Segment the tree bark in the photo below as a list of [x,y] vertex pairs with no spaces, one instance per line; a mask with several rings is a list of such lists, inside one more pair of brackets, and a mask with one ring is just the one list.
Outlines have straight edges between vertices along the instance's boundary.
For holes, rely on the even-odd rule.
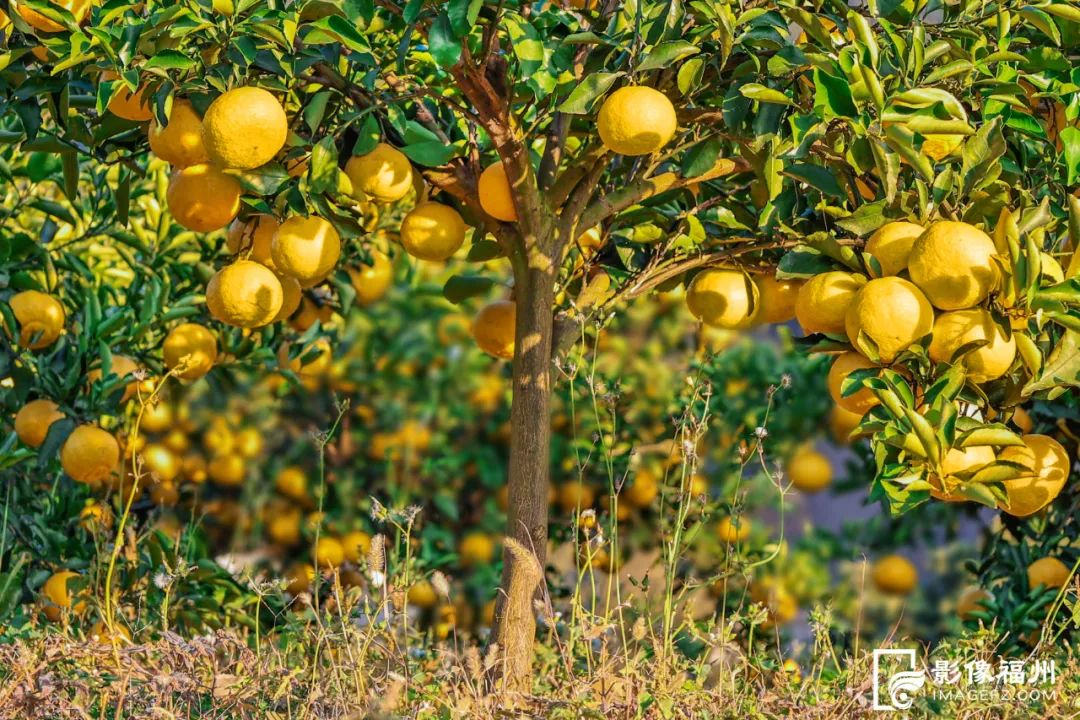
[[[516,273],[515,300],[516,307],[515,356],[513,362],[513,393],[511,411],[511,441],[508,477],[508,519],[507,536],[518,544],[507,543],[504,553],[504,567],[496,615],[495,637],[503,658],[499,671],[504,689],[523,689],[529,684],[536,625],[533,603],[543,572],[546,555],[551,432],[550,413],[555,264],[550,255],[554,243],[550,237],[531,243],[524,272]],[[550,233],[550,226],[542,231]]]

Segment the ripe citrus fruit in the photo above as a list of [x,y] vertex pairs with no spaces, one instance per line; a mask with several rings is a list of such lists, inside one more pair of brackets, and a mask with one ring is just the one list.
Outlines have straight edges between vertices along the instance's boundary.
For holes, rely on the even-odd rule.
[[14,420],[14,429],[19,440],[30,447],[37,448],[42,445],[52,424],[64,417],[57,404],[47,399],[38,399],[26,403],[16,414]]
[[272,240],[280,225],[277,219],[273,215],[265,214],[256,214],[244,220],[236,219],[229,225],[226,237],[226,246],[229,253],[236,254],[246,250],[250,252],[249,259],[275,270],[271,254]]
[[[21,3],[15,9],[27,24],[36,29],[46,32],[60,32],[65,30],[64,26]],[[82,24],[89,14],[92,4],[92,0],[50,0],[50,4],[69,11],[74,17],[77,23]]]
[[1031,434],[1023,436],[1024,446],[1007,446],[999,452],[999,459],[1019,464],[1028,470],[1020,477],[1004,481],[1007,502],[999,507],[1006,512],[1019,518],[1033,514],[1047,505],[1057,497],[1065,483],[1071,466],[1071,460],[1065,449],[1054,439],[1046,435]]
[[283,302],[283,290],[280,282],[272,270],[256,262],[248,260],[239,260],[222,269],[211,278],[206,290],[206,301],[211,314],[220,321],[236,327],[255,328],[268,324],[276,319]]
[[266,531],[269,538],[273,543],[286,546],[293,546],[299,544],[302,538],[301,527],[303,520],[303,513],[299,508],[289,507],[281,507],[274,510],[266,520]]
[[724,544],[734,544],[744,541],[749,537],[751,530],[751,525],[749,520],[744,518],[738,518],[724,517],[718,523],[716,527],[716,531],[719,538]]
[[282,288],[282,293],[283,297],[281,306],[273,321],[278,321],[289,317],[295,313],[301,303],[303,290],[298,280],[294,277],[280,274],[275,274]]
[[19,345],[34,350],[45,348],[55,342],[63,330],[66,318],[64,308],[56,298],[48,294],[33,290],[28,290],[17,293],[9,299],[9,305],[19,326]]
[[1050,557],[1043,557],[1032,562],[1027,569],[1027,576],[1030,590],[1042,586],[1046,588],[1060,588],[1067,583],[1071,573],[1069,567],[1058,558]]
[[407,593],[407,598],[409,603],[423,609],[433,608],[438,602],[438,595],[431,583],[427,580],[420,580],[413,584],[409,589]]
[[309,591],[316,575],[315,568],[309,564],[303,563],[292,566],[285,576],[287,592],[295,596]]
[[754,281],[758,290],[758,302],[759,306],[755,314],[755,321],[763,323],[785,323],[795,318],[795,304],[803,282],[790,279],[779,280],[772,275],[756,275]]
[[321,568],[335,568],[341,565],[345,559],[345,552],[341,542],[337,538],[329,537],[320,537],[313,550],[313,556],[315,564]]
[[882,276],[895,276],[907,268],[909,256],[914,242],[924,231],[923,227],[914,223],[903,221],[889,222],[873,233],[865,245],[865,251],[874,256],[880,264]]
[[354,192],[358,191],[378,202],[393,203],[403,198],[412,187],[413,181],[412,167],[408,158],[400,151],[388,144],[380,142],[367,154],[350,158],[345,165],[344,171],[351,182]]
[[805,332],[812,333],[845,334],[845,316],[857,292],[867,281],[866,276],[839,271],[831,271],[816,275],[807,281],[799,291],[795,307],[796,318]]
[[640,86],[631,86],[618,89],[604,101],[597,118],[597,130],[604,146],[613,152],[630,156],[647,155],[657,151],[668,143],[676,132],[677,120],[674,106],[664,94],[652,88]]
[[821,453],[808,446],[802,446],[790,458],[786,467],[786,473],[795,488],[803,492],[814,493],[821,491],[830,485],[832,480],[832,468],[828,459]]
[[632,506],[638,508],[645,508],[650,506],[659,493],[659,481],[655,474],[648,470],[642,469],[637,472],[633,482],[622,489],[622,499]]
[[1002,329],[994,320],[990,313],[980,308],[940,313],[935,320],[932,339],[928,349],[931,360],[940,363],[951,363],[958,350],[975,342],[986,341],[984,345],[967,351],[958,361],[965,367],[969,379],[976,383],[982,383],[999,378],[1007,372],[1015,359],[1017,350],[1015,338],[1011,336],[1007,337]]
[[344,535],[341,542],[344,550],[346,559],[350,562],[357,564],[361,562],[369,552],[371,544],[371,537],[365,531],[352,531]]
[[271,254],[275,267],[278,271],[296,278],[305,287],[318,282],[334,269],[340,254],[341,245],[339,234],[332,224],[318,216],[295,216],[283,221],[272,239]]
[[167,125],[161,128],[155,119],[151,118],[148,134],[150,148],[154,155],[176,167],[182,168],[193,165],[209,163],[209,156],[202,141],[202,120],[189,101],[177,98],[173,103]]
[[88,499],[84,507],[80,512],[80,526],[91,533],[103,532],[111,529],[113,525],[113,516],[112,511],[109,506],[102,502]]
[[914,565],[908,560],[900,555],[893,554],[882,557],[874,564],[872,572],[872,580],[879,590],[886,593],[896,595],[907,595],[916,587],[918,580],[918,572]]
[[156,433],[163,432],[170,428],[174,422],[174,416],[171,406],[165,402],[159,402],[147,406],[143,409],[139,427],[143,432]]
[[393,264],[388,256],[377,250],[371,249],[371,265],[359,265],[347,269],[351,283],[356,293],[356,302],[362,306],[367,306],[382,298],[393,284],[394,274]]
[[934,306],[943,310],[957,310],[971,307],[983,301],[998,282],[999,272],[993,258],[996,253],[994,242],[986,233],[966,223],[949,221],[939,221],[932,224],[913,244],[909,258],[908,268],[912,281],[919,287]]
[[69,570],[61,570],[50,575],[42,585],[41,592],[46,603],[44,610],[47,617],[54,622],[58,621],[62,615],[62,611],[72,609],[76,614],[80,614],[85,608],[85,602],[81,601],[73,603],[74,598],[69,585],[72,581],[81,577],[79,573]]
[[560,508],[567,513],[590,508],[595,503],[595,491],[591,486],[578,481],[572,481],[561,484],[557,490],[556,500]]
[[827,376],[827,386],[831,397],[839,407],[853,414],[857,414],[861,417],[870,409],[880,403],[877,397],[869,387],[863,387],[854,393],[844,397],[841,393],[842,383],[853,371],[878,367],[872,362],[857,352],[844,352],[836,357]]
[[[154,116],[150,98],[146,96],[148,88],[144,85],[139,86],[133,94],[123,83],[114,87],[114,93],[107,105],[107,110],[118,117],[134,122],[143,122],[149,120]],[[114,80],[117,76],[110,72],[104,72],[101,77],[106,80]]]
[[942,477],[932,476],[928,480],[934,487],[929,491],[933,497],[949,502],[962,502],[968,499],[961,494],[952,492],[952,487],[965,480],[954,476],[962,473],[971,474],[983,467],[992,463],[996,460],[996,454],[991,446],[973,446],[965,448],[950,448],[943,458],[940,468]]
[[505,167],[499,160],[485,168],[479,177],[477,190],[479,202],[483,210],[490,216],[498,220],[506,222],[514,222],[518,219]]
[[513,358],[515,345],[516,304],[512,301],[502,300],[492,302],[481,308],[474,318],[471,327],[471,333],[480,349],[497,358],[509,360]]
[[174,172],[169,183],[166,197],[169,210],[177,222],[185,228],[198,232],[209,232],[223,228],[235,218],[240,208],[241,186],[235,178],[208,164],[199,164],[179,169]]
[[459,213],[453,207],[433,202],[426,202],[418,205],[402,219],[400,230],[400,240],[406,251],[415,258],[431,261],[442,261],[450,257],[461,247],[465,238],[466,226]]
[[482,532],[473,532],[465,535],[460,542],[458,550],[461,566],[467,568],[491,563],[494,557],[495,546],[490,536]]
[[786,624],[795,618],[798,613],[798,606],[797,602],[785,585],[777,579],[772,577],[767,577],[752,584],[750,590],[751,599],[755,602],[765,606],[768,613],[768,620],[767,624],[776,626]]
[[94,425],[81,425],[74,430],[65,441],[61,451],[61,464],[64,470],[73,480],[90,485],[97,485],[111,476],[120,462],[120,449],[116,439],[112,434]]
[[148,443],[140,454],[143,462],[143,469],[150,474],[153,479],[159,482],[170,483],[179,476],[181,469],[181,460],[164,445],[157,443]]
[[[141,368],[132,358],[124,355],[114,354],[111,359],[110,376],[115,376],[122,379],[128,378],[124,392],[121,398],[121,403],[127,402],[138,390],[139,380],[131,376]],[[87,381],[91,386],[102,378],[102,369],[94,368],[87,374]]]
[[828,422],[831,435],[837,443],[851,443],[851,433],[858,427],[862,420],[863,414],[849,410],[835,403],[830,410]]
[[297,466],[289,466],[282,469],[278,474],[275,481],[275,487],[278,492],[287,497],[297,500],[303,500],[307,498],[307,479],[303,469]]
[[742,271],[729,269],[707,269],[696,275],[686,293],[686,304],[692,314],[707,325],[724,329],[738,329],[748,327],[752,322],[757,309],[757,299],[754,295],[756,288],[753,282]]
[[269,92],[261,88],[247,86],[233,89],[216,98],[207,110],[203,119],[203,140],[207,153],[215,164],[225,168],[252,169],[266,164],[280,151],[286,141],[288,130],[288,121],[281,103]]
[[907,280],[895,277],[884,277],[868,281],[857,293],[846,314],[845,327],[848,340],[858,349],[863,350],[860,343],[867,339],[875,349],[881,361],[885,363],[892,362],[898,354],[931,332],[934,320],[933,308],[920,290]]
[[184,362],[184,369],[176,374],[179,378],[191,380],[203,377],[213,366],[217,359],[217,344],[215,336],[206,327],[193,323],[184,323],[174,327],[163,343],[163,356],[166,367],[170,370],[179,366]]
[[968,586],[961,594],[957,601],[956,612],[960,619],[965,620],[969,618],[975,612],[986,611],[985,605],[993,600],[993,595],[979,586]]
[[207,473],[210,480],[222,486],[234,487],[242,485],[246,476],[246,467],[244,459],[239,453],[231,452],[230,453],[217,455],[211,459],[207,466]]

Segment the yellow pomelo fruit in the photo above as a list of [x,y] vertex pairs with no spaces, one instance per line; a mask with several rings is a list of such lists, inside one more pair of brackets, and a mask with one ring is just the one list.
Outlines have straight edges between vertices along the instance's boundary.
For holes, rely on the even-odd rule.
[[286,585],[286,591],[295,596],[302,593],[309,592],[316,576],[316,571],[314,567],[306,563],[301,563],[293,566],[285,575]]
[[474,318],[471,327],[471,333],[480,349],[497,358],[508,360],[513,358],[515,342],[516,305],[513,301],[501,300],[484,305]]
[[982,383],[999,378],[1006,373],[1014,361],[1017,350],[1015,337],[1007,336],[988,311],[978,308],[941,313],[935,320],[932,339],[928,349],[931,360],[938,363],[951,363],[956,352],[966,345],[980,341],[987,341],[987,344],[967,352],[959,361],[966,369],[968,378],[975,383]]
[[692,314],[707,325],[724,329],[738,329],[748,327],[753,321],[758,308],[757,298],[753,297],[757,287],[742,271],[727,269],[708,269],[697,273],[686,292],[686,304]]
[[297,310],[300,305],[302,298],[302,289],[299,282],[295,278],[285,275],[276,275],[282,289],[282,302],[279,311],[273,320],[274,322],[288,318]]
[[898,277],[884,277],[868,281],[857,293],[846,314],[845,327],[848,339],[857,349],[864,350],[860,345],[861,338],[872,342],[881,361],[885,363],[891,362],[899,353],[932,332],[934,317],[933,309],[923,293],[912,283]]
[[217,319],[229,325],[247,328],[261,327],[275,320],[283,303],[283,290],[280,282],[272,270],[256,262],[248,260],[239,260],[217,272],[211,279],[206,290],[206,301],[211,314]]
[[73,581],[81,577],[79,573],[69,570],[61,570],[49,576],[42,585],[41,592],[46,602],[44,609],[46,615],[51,621],[56,622],[61,618],[63,610],[72,610],[76,614],[81,614],[85,609],[86,603],[81,600],[76,602],[70,586]]
[[911,279],[919,287],[934,306],[943,310],[957,310],[971,307],[983,302],[999,281],[999,271],[993,259],[996,249],[992,239],[984,232],[966,223],[949,221],[940,221],[932,224],[913,244],[909,258],[908,268]]
[[830,485],[832,480],[832,468],[828,459],[821,453],[808,446],[803,446],[796,451],[789,460],[786,467],[786,473],[795,488],[803,492],[814,493],[821,491]]
[[830,433],[836,442],[846,444],[852,442],[851,434],[861,423],[864,414],[853,412],[838,405],[834,404],[830,410],[828,421]]
[[325,277],[336,265],[341,249],[340,236],[332,224],[318,216],[295,216],[283,221],[272,239],[271,254],[275,267],[278,271],[296,278],[302,286],[315,283]]
[[96,486],[111,476],[117,469],[120,459],[120,449],[116,439],[112,434],[94,425],[81,425],[74,430],[65,441],[61,450],[61,464],[64,470],[74,481]]
[[345,561],[345,552],[341,542],[337,538],[329,537],[321,537],[316,543],[313,552],[313,557],[315,564],[319,567],[326,569],[331,569],[339,566]]
[[437,593],[431,583],[427,580],[420,580],[413,584],[409,589],[407,593],[407,599],[408,603],[424,609],[434,607],[438,601]]
[[226,236],[226,246],[229,253],[236,254],[242,251],[250,251],[249,259],[275,270],[271,252],[273,237],[281,225],[274,216],[267,214],[257,214],[244,220],[236,219],[229,226]]
[[203,119],[203,141],[207,152],[213,162],[223,168],[251,169],[261,166],[273,159],[284,145],[288,132],[288,120],[281,103],[269,92],[261,88],[247,86],[233,89],[216,98],[209,107]]
[[165,366],[170,370],[179,366],[184,362],[184,370],[176,373],[177,377],[190,380],[201,378],[212,368],[217,359],[217,344],[215,336],[206,327],[193,323],[184,323],[174,327],[163,343],[163,355]]
[[652,88],[640,86],[631,86],[618,89],[604,101],[597,118],[597,130],[604,146],[613,152],[629,156],[648,155],[660,149],[670,141],[677,129],[676,112],[670,100],[662,93]]
[[881,267],[881,276],[895,276],[907,268],[909,256],[914,242],[924,231],[923,227],[914,223],[903,221],[889,222],[873,233],[865,245],[865,250],[877,259]]
[[758,290],[758,302],[759,306],[755,314],[755,321],[762,323],[785,323],[795,318],[795,305],[800,289],[803,285],[802,281],[790,279],[780,280],[771,275],[756,275],[754,280]]
[[179,476],[181,469],[181,460],[173,452],[163,445],[158,443],[150,443],[145,446],[140,454],[144,469],[160,482],[170,483]]
[[776,626],[786,624],[795,618],[798,613],[798,605],[796,600],[784,584],[776,578],[767,577],[752,584],[750,590],[751,599],[765,607],[768,613],[768,620],[766,624]]
[[481,532],[472,532],[464,536],[460,542],[458,550],[461,566],[467,568],[489,564],[494,558],[495,545],[492,539],[488,534]]
[[1050,557],[1043,557],[1032,562],[1027,569],[1027,576],[1030,590],[1040,586],[1047,588],[1060,588],[1067,583],[1071,573],[1069,567],[1058,558]]
[[175,220],[185,228],[198,232],[209,232],[223,228],[235,218],[240,209],[241,185],[235,178],[210,165],[201,164],[175,170],[170,180],[166,197],[168,207]]
[[210,479],[219,485],[233,487],[242,485],[246,476],[245,459],[239,454],[234,452],[219,455],[211,459],[207,467],[207,472]]
[[[67,30],[64,26],[46,17],[40,13],[20,3],[16,10],[25,22],[33,28],[46,32],[59,32]],[[51,0],[50,4],[55,7],[65,9],[73,15],[77,23],[82,24],[88,16],[92,5],[92,0]]]
[[960,473],[971,473],[996,461],[996,454],[991,446],[973,446],[965,448],[950,448],[943,458],[940,468],[944,481],[936,476],[931,476],[929,481],[933,487],[930,492],[933,497],[949,502],[963,502],[968,499],[959,493],[951,492],[951,488],[962,481],[954,476]]
[[896,595],[906,595],[913,591],[918,582],[918,572],[914,565],[908,560],[900,555],[892,554],[881,558],[874,564],[872,572],[872,579],[877,588],[883,592]]
[[367,154],[350,158],[345,165],[344,171],[351,182],[354,192],[358,192],[378,202],[391,203],[402,199],[412,187],[413,176],[411,163],[403,153],[390,145],[380,142]]
[[841,396],[842,383],[853,371],[870,368],[877,368],[876,364],[860,354],[855,352],[843,352],[834,360],[827,377],[827,385],[830,395],[838,407],[861,417],[870,409],[880,402],[870,388],[863,387],[853,394],[846,397]]
[[1024,517],[1034,513],[1046,506],[1056,498],[1065,484],[1072,462],[1065,449],[1054,439],[1046,435],[1030,434],[1023,436],[1024,446],[1011,446],[1003,448],[999,454],[999,460],[1017,463],[1028,470],[1020,477],[1003,482],[1008,501],[1000,506],[1003,511],[1018,517]]
[[795,311],[798,322],[806,333],[844,334],[845,330],[845,316],[857,292],[867,283],[866,276],[840,271],[831,271],[816,275],[807,281],[800,289],[796,300]]
[[[136,394],[140,380],[131,376],[140,369],[138,363],[130,357],[124,355],[114,354],[111,359],[110,374],[122,378],[129,378],[120,402],[126,402]],[[94,368],[87,374],[87,383],[92,385],[102,378],[102,369]]]
[[37,448],[42,445],[51,425],[64,417],[57,404],[47,399],[38,399],[26,403],[16,414],[14,420],[14,429],[19,440],[30,447]]
[[46,293],[33,290],[27,290],[18,293],[10,298],[9,305],[18,325],[19,333],[19,345],[35,350],[47,347],[56,341],[64,328],[66,316],[63,306],[56,298]]
[[466,226],[459,213],[453,207],[433,202],[426,202],[418,205],[403,218],[400,228],[400,241],[407,252],[418,259],[432,261],[442,261],[450,257],[461,247],[465,238]]
[[560,485],[556,493],[556,501],[561,509],[566,513],[590,508],[595,503],[595,491],[592,486],[579,481],[571,481]]
[[352,531],[344,535],[341,540],[346,558],[349,562],[356,564],[360,563],[367,555],[371,546],[371,538],[369,534],[363,531]]
[[501,162],[497,161],[490,165],[482,172],[478,182],[477,190],[479,202],[483,210],[490,216],[498,220],[506,222],[514,222],[518,219],[506,170]]
[[637,472],[632,483],[624,487],[621,494],[621,498],[632,506],[638,508],[645,508],[650,506],[659,493],[659,481],[655,474],[648,470],[642,469]]
[[940,161],[954,152],[959,148],[964,139],[964,135],[950,134],[932,134],[924,135],[924,139],[920,149],[923,154],[936,161]]
[[307,488],[307,479],[303,469],[297,466],[289,466],[282,469],[278,474],[275,481],[275,487],[278,492],[287,497],[296,500],[302,500],[306,499],[308,495]]
[[174,414],[170,405],[165,402],[159,402],[147,406],[143,409],[139,426],[141,431],[152,433],[157,433],[164,432],[174,425],[175,420]]
[[751,530],[751,524],[748,519],[741,517],[734,518],[730,517],[724,517],[718,523],[716,527],[716,532],[721,542],[728,544],[733,544],[744,541],[750,536]]
[[362,306],[368,306],[385,296],[387,292],[393,283],[394,275],[393,264],[387,255],[377,250],[371,249],[371,265],[358,265],[347,270],[352,285],[356,293],[356,302]]
[[[142,85],[133,93],[125,86],[121,85],[109,101],[106,109],[117,117],[134,122],[143,122],[149,120],[153,117],[153,110],[150,97],[147,97],[147,86]],[[102,79],[113,80],[117,77],[115,73],[106,72],[102,74]]]
[[967,620],[974,612],[986,611],[985,604],[993,600],[993,595],[979,586],[970,586],[964,589],[957,601],[956,612],[961,620]]

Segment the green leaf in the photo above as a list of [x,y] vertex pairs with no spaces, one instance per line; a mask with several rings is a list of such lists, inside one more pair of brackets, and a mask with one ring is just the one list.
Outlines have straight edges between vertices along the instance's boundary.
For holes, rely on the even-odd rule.
[[636,69],[641,72],[663,68],[683,58],[699,53],[701,49],[695,44],[682,40],[663,42],[653,48]]
[[432,24],[428,34],[429,50],[432,56],[440,66],[447,69],[455,65],[460,59],[462,51],[462,45],[455,33],[448,15],[444,9]]
[[822,166],[806,163],[802,163],[789,166],[785,169],[784,174],[806,183],[817,189],[824,194],[839,198],[844,198],[845,194],[831,171]]
[[850,84],[846,79],[834,76],[815,68],[813,75],[815,87],[815,110],[826,117],[855,117],[859,114],[851,92]]
[[325,136],[312,149],[310,175],[312,192],[321,193],[336,189],[338,182],[338,154],[333,136]]
[[792,279],[809,278],[824,272],[835,269],[834,264],[824,255],[806,245],[799,245],[786,253],[779,262],[776,275],[778,279]]
[[681,94],[685,96],[690,95],[700,84],[704,73],[705,61],[700,58],[692,58],[681,66],[677,74],[677,86]]
[[1080,332],[1070,329],[1065,331],[1050,355],[1047,359],[1041,376],[1024,386],[1022,393],[1025,397],[1064,385],[1076,387],[1080,385]]
[[605,93],[624,72],[614,73],[594,73],[589,75],[580,83],[576,86],[567,98],[558,108],[560,112],[571,114],[588,114],[596,100]]
[[198,63],[195,59],[186,54],[176,50],[165,49],[159,51],[144,64],[144,69],[155,69],[185,71],[195,67]]
[[402,147],[401,151],[413,162],[424,167],[435,167],[444,165],[457,153],[457,148],[453,145],[447,145],[439,140],[415,143]]
[[1067,127],[1060,132],[1059,137],[1063,145],[1063,158],[1066,169],[1066,183],[1071,186],[1076,184],[1077,180],[1080,176],[1080,130],[1075,127]]
[[446,299],[455,304],[459,304],[463,301],[486,293],[497,284],[493,279],[481,276],[461,275],[455,275],[448,279],[443,288],[443,294]]
[[777,90],[755,83],[749,83],[739,87],[739,91],[744,97],[762,102],[784,105],[791,105],[792,101],[788,96]]

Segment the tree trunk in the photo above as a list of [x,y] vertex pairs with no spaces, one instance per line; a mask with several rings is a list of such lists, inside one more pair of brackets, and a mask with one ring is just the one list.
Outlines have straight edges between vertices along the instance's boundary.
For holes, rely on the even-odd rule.
[[533,602],[543,575],[547,540],[550,439],[551,355],[555,273],[554,262],[533,247],[525,273],[517,273],[515,292],[516,312],[515,355],[513,363],[513,392],[511,412],[511,440],[508,479],[508,542],[504,552],[504,567],[497,609],[495,636],[504,660],[498,670],[505,689],[528,689],[536,626]]

